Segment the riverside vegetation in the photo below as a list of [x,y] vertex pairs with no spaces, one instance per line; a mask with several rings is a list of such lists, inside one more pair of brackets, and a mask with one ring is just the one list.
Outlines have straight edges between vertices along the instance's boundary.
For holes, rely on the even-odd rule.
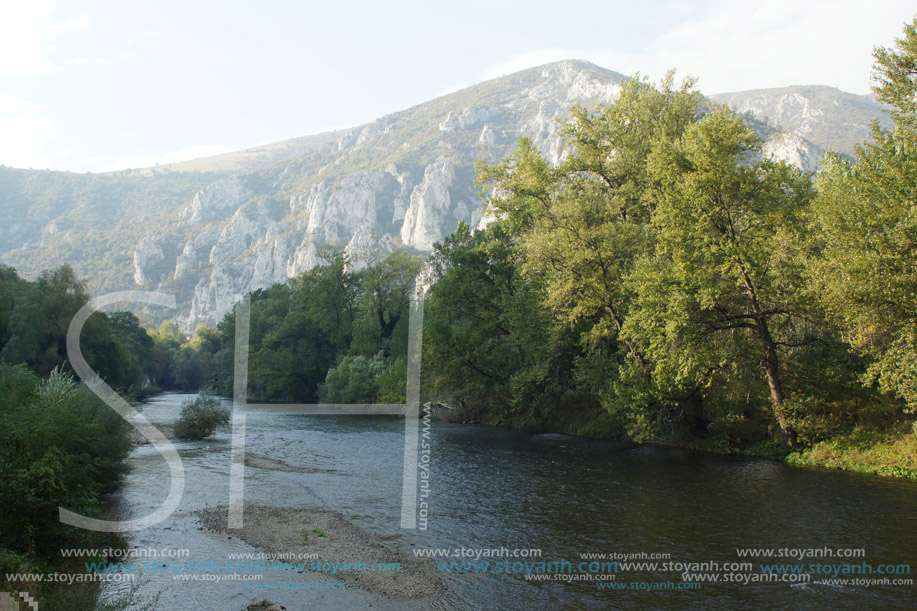
[[[478,232],[463,224],[434,249],[425,313],[422,390],[425,397],[454,402],[462,419],[520,427],[784,458],[795,464],[820,465],[917,478],[915,415],[917,408],[917,256],[917,135],[916,21],[907,26],[895,49],[875,51],[875,92],[894,120],[894,130],[875,129],[852,160],[829,153],[817,177],[760,157],[758,138],[743,118],[723,107],[706,105],[690,79],[677,86],[670,75],[658,87],[638,77],[627,80],[616,104],[591,113],[575,109],[564,130],[570,153],[562,164],[553,167],[527,139],[503,163],[478,167],[488,205],[499,219]],[[398,402],[404,399],[408,304],[420,261],[399,251],[356,272],[341,252],[328,248],[323,264],[287,284],[252,293],[250,395],[267,401]],[[215,330],[201,327],[190,342],[175,349],[173,383],[232,389],[234,318],[230,312]]]
[[[93,609],[99,583],[90,581],[58,582],[7,581],[6,574],[37,573],[84,573],[84,563],[104,558],[64,557],[59,550],[66,548],[114,549],[123,547],[125,542],[120,536],[83,530],[59,523],[58,506],[84,515],[105,517],[105,495],[114,491],[125,472],[124,461],[130,448],[129,425],[85,386],[73,379],[66,357],[66,333],[73,316],[90,298],[69,268],[63,267],[32,282],[21,279],[11,269],[0,269],[0,470],[0,502],[4,508],[0,515],[0,591],[30,592],[44,609]],[[148,381],[161,375],[154,341],[130,312],[91,315],[84,329],[82,348],[88,363],[111,385],[135,400],[157,390]]]
[[[761,157],[758,138],[741,116],[705,102],[690,79],[677,86],[671,75],[656,86],[636,76],[624,82],[618,102],[593,112],[575,109],[564,129],[569,153],[561,165],[551,165],[527,139],[502,163],[478,167],[488,205],[498,219],[478,232],[464,224],[435,247],[425,308],[422,395],[456,404],[459,419],[524,428],[769,456],[796,464],[832,466],[886,475],[917,478],[917,18],[893,48],[875,52],[875,94],[888,107],[894,129],[875,129],[852,160],[830,152],[816,177]],[[5,573],[67,569],[57,550],[69,546],[113,547],[98,535],[59,524],[57,506],[100,515],[104,493],[115,488],[128,447],[124,422],[67,373],[66,329],[89,296],[70,268],[62,267],[30,283],[8,268],[0,269],[0,430],[3,477],[0,562]],[[252,293],[249,395],[256,400],[349,403],[405,401],[408,310],[423,261],[402,250],[356,269],[341,250],[328,246],[321,265],[288,282]],[[91,316],[82,340],[87,361],[109,384],[137,398],[157,388],[231,392],[235,318],[230,312],[215,329],[200,327],[189,340],[169,321],[148,332],[130,312]],[[76,590],[4,583],[37,593],[48,609]]]

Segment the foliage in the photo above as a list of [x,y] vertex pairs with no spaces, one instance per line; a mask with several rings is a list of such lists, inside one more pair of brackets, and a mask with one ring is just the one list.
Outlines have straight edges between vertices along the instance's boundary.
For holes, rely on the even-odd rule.
[[[408,313],[421,260],[399,250],[357,272],[343,251],[327,246],[320,254],[324,262],[287,283],[251,293],[249,348],[249,396],[259,400],[314,402],[321,400],[340,402],[403,402],[406,373],[407,333]],[[199,384],[211,384],[221,394],[231,394],[235,344],[235,312],[229,312],[214,330],[200,328],[193,339],[180,347],[163,345],[172,359],[171,383],[176,387],[191,391]]]
[[381,351],[369,360],[362,355],[346,356],[338,366],[329,370],[321,392],[321,399],[323,403],[339,403],[343,404],[374,403],[379,390],[377,379],[385,370],[385,361]]
[[678,144],[660,144],[650,159],[650,168],[661,185],[653,218],[659,242],[652,259],[641,264],[631,281],[641,304],[630,320],[623,338],[641,344],[642,352],[651,362],[652,378],[669,387],[680,386],[685,393],[698,393],[715,382],[716,387],[728,386],[732,377],[740,376],[748,386],[756,383],[756,368],[768,387],[773,416],[787,442],[794,445],[796,434],[783,412],[783,403],[789,391],[784,371],[787,349],[813,341],[816,331],[798,295],[802,283],[796,249],[801,228],[800,216],[807,207],[811,192],[808,178],[786,165],[763,160],[753,164],[741,163],[758,145],[758,139],[737,115],[720,108],[686,129]]
[[220,399],[207,391],[201,391],[196,398],[185,400],[182,404],[179,418],[174,424],[174,433],[179,439],[196,440],[203,439],[212,435],[220,428],[229,424],[230,418],[230,411],[228,407],[224,406]]
[[896,432],[868,431],[860,430],[838,436],[814,445],[810,448],[792,454],[787,457],[787,462],[794,465],[836,468],[878,475],[907,478],[917,480],[917,432],[905,430]]
[[10,366],[4,363],[0,368],[0,469],[5,474],[0,483],[0,501],[5,509],[0,514],[0,539],[4,548],[14,553],[48,559],[62,547],[83,542],[86,531],[61,524],[58,518],[58,506],[84,514],[97,515],[100,508],[99,495],[113,490],[124,470],[123,461],[129,449],[126,422],[83,385],[58,369],[54,369],[46,380],[42,380],[23,365]]
[[540,304],[541,293],[536,284],[524,281],[516,256],[514,239],[503,222],[497,222],[474,234],[463,222],[451,236],[435,246],[432,264],[436,281],[426,299],[426,309],[423,366],[429,390],[454,398],[464,405],[487,405],[496,415],[515,418],[529,424],[535,414],[553,408],[560,395],[570,386],[571,365],[576,349],[567,330],[555,326],[547,309]]
[[890,113],[897,130],[908,131],[913,136],[917,130],[917,16],[909,23],[905,24],[902,38],[896,39],[895,49],[877,48],[874,53],[875,62],[874,69],[874,90],[878,99],[890,107]]
[[917,23],[917,19],[905,27],[905,37],[897,41],[896,50],[880,48],[876,52],[876,94],[890,106],[895,128],[890,133],[873,126],[873,141],[858,148],[856,164],[851,164],[836,156],[827,158],[817,182],[818,192],[813,211],[813,224],[816,230],[812,256],[809,262],[809,289],[852,346],[873,361],[863,381],[868,384],[876,383],[881,391],[898,396],[912,411],[917,409],[917,274],[917,129],[917,111],[913,95],[917,88]]
[[[84,285],[77,279],[72,269],[64,265],[56,270],[44,272],[34,283],[20,279],[11,268],[0,268],[0,336],[3,361],[9,363],[23,363],[43,377],[59,366],[72,372],[67,355],[66,338],[73,316],[90,301]],[[80,348],[90,367],[112,386],[134,394],[159,377],[161,365],[155,358],[153,341],[133,314],[126,312],[115,312],[110,315],[98,312],[90,316],[81,333]]]

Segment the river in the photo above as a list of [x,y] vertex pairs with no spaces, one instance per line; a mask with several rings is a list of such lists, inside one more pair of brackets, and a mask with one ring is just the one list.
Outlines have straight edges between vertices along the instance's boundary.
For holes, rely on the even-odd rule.
[[[582,581],[536,581],[521,574],[441,574],[445,587],[433,595],[408,601],[394,601],[359,588],[291,591],[288,583],[299,581],[337,583],[335,576],[276,572],[258,582],[278,589],[255,591],[243,581],[178,581],[167,572],[147,573],[140,582],[138,600],[159,595],[155,608],[236,610],[265,598],[293,609],[417,608],[448,609],[778,609],[912,609],[917,596],[914,585],[837,585],[831,578],[914,579],[914,575],[868,574],[882,565],[913,564],[917,555],[917,483],[839,472],[798,469],[770,461],[551,435],[533,435],[509,430],[434,422],[430,429],[428,518],[426,531],[400,529],[405,421],[395,417],[305,416],[250,414],[247,420],[246,451],[313,471],[306,473],[253,468],[245,469],[245,503],[294,508],[326,508],[339,513],[377,542],[410,556],[414,550],[439,548],[540,550],[541,558],[489,558],[513,570],[533,561],[569,561]],[[186,490],[178,509],[166,522],[129,536],[131,547],[139,550],[188,549],[191,556],[182,560],[227,562],[231,554],[259,551],[238,538],[202,530],[197,511],[228,503],[231,436],[223,432],[204,442],[177,442],[186,472]],[[124,517],[145,515],[160,505],[169,487],[167,464],[151,446],[138,446],[129,458],[131,468],[116,507]],[[600,589],[580,554],[631,554],[636,562],[657,562],[656,568],[605,570],[599,577],[625,589]],[[143,412],[154,424],[173,422],[186,395],[166,394],[150,399]],[[763,582],[762,564],[802,566],[814,583]],[[699,589],[684,589],[681,576],[686,567],[720,583],[698,580]],[[739,558],[737,548],[769,549],[784,558]],[[836,555],[838,550],[863,549],[865,556],[826,558],[826,547]],[[124,595],[126,585],[106,587],[110,596]],[[752,561],[751,570],[726,564]],[[668,558],[640,557],[644,554],[668,554]],[[848,570],[868,571],[863,574],[833,573]],[[819,554],[799,559],[786,555]]]

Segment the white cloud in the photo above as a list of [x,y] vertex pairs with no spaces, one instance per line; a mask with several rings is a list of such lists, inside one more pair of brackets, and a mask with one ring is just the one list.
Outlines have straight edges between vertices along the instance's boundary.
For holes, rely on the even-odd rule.
[[624,74],[640,72],[658,80],[669,68],[676,68],[681,76],[689,74],[700,78],[699,87],[707,93],[804,84],[826,84],[857,93],[867,93],[869,89],[873,46],[892,44],[892,39],[900,34],[904,23],[914,17],[913,3],[899,0],[864,2],[860,0],[762,0],[755,2],[737,2],[730,0],[709,0],[699,9],[684,2],[672,3],[684,20],[645,43],[642,49],[588,49],[554,48],[537,49],[516,55],[488,69],[483,76],[488,78],[560,59],[584,59]]
[[47,159],[42,150],[42,145],[53,129],[51,122],[39,116],[38,108],[28,102],[12,96],[0,94],[0,153],[0,164],[18,167],[29,167],[40,169],[47,167]]
[[0,0],[0,69],[0,75],[8,76],[34,74],[44,72],[52,68],[52,63],[47,57],[48,43],[60,34],[66,32],[87,29],[89,25],[89,18],[85,15],[73,20],[62,22],[54,22],[51,17],[52,10],[51,3],[47,0]]

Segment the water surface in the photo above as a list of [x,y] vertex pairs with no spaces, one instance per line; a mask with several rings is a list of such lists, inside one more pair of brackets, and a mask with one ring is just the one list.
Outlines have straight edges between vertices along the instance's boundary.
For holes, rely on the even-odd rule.
[[[782,564],[828,563],[917,563],[917,483],[838,472],[796,469],[776,462],[643,446],[635,447],[558,435],[534,435],[486,427],[433,423],[431,431],[429,514],[427,531],[400,530],[404,435],[404,421],[393,417],[248,415],[246,450],[319,472],[297,473],[246,468],[246,502],[289,507],[326,507],[339,512],[378,541],[407,553],[419,548],[538,548],[546,561],[565,559],[578,564],[581,553],[668,553],[672,562],[739,562],[735,548],[864,548],[865,559],[775,559]],[[293,609],[351,609],[355,608],[632,609],[911,609],[917,597],[915,586],[839,587],[822,583],[804,586],[787,583],[701,583],[701,590],[599,590],[595,582],[534,582],[517,574],[442,574],[448,588],[437,597],[405,604],[355,590],[251,592],[240,582],[179,582],[166,575],[147,576],[140,594],[160,593],[158,609],[240,609],[247,603],[267,598]],[[188,548],[194,560],[227,561],[228,553],[257,551],[237,539],[200,530],[195,511],[229,502],[230,435],[224,432],[207,441],[178,443],[186,471],[186,492],[175,516],[161,525],[133,535],[131,545],[142,548]],[[130,455],[131,470],[119,503],[126,515],[142,515],[159,506],[169,486],[166,464],[156,451],[145,445]],[[155,423],[172,423],[187,395],[167,394],[152,399],[143,412]],[[658,569],[616,573],[616,582],[681,583],[680,573]],[[262,582],[290,582],[290,575],[273,574]],[[332,577],[297,575],[294,579],[335,581]]]

